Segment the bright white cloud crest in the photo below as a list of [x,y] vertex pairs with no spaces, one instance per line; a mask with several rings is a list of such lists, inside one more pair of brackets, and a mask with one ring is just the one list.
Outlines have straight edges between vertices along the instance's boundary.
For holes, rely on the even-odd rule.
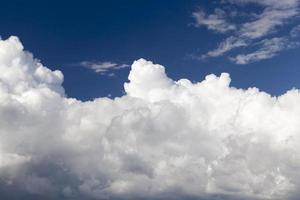
[[174,81],[166,76],[164,67],[142,59],[138,60],[133,63],[129,77],[129,82],[125,84],[126,95],[116,99],[100,98],[87,102],[83,102],[65,97],[61,85],[63,78],[61,72],[49,70],[32,57],[30,53],[23,51],[22,45],[15,36],[0,42],[0,162],[0,189],[2,194],[18,195],[31,197],[68,198],[75,199],[93,198],[97,199],[110,198],[178,198],[187,196],[213,199],[216,194],[247,198],[295,199],[299,190],[300,143],[300,94],[298,90],[291,90],[279,97],[273,97],[255,88],[244,90],[230,87],[230,76],[225,73],[218,77],[209,74],[203,82],[193,83],[185,79]]

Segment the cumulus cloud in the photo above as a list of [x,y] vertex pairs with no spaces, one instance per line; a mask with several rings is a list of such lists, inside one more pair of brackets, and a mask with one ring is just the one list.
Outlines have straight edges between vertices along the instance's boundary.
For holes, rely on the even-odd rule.
[[79,63],[81,64],[80,65],[84,67],[88,68],[96,72],[97,73],[103,74],[103,75],[109,72],[117,70],[128,67],[130,66],[127,64],[119,64],[112,62],[109,61],[105,62],[99,62],[87,61],[83,61]]
[[[261,11],[248,13],[248,17],[243,16],[242,19],[235,20],[239,22],[234,25],[235,29],[233,35],[226,38],[219,44],[217,48],[210,51],[201,56],[201,58],[217,57],[221,56],[230,51],[242,47],[252,47],[258,43],[262,43],[261,49],[265,48],[263,42],[266,38],[266,36],[268,40],[275,40],[279,37],[284,37],[282,36],[273,36],[279,31],[281,27],[291,22],[293,18],[299,17],[299,8],[300,0],[289,0],[285,1],[277,0],[229,0],[222,3],[227,2],[230,6],[235,5],[242,6],[246,6],[250,4],[258,5],[262,7]],[[254,62],[273,57],[285,48],[283,48],[275,53],[271,53],[266,56],[255,56],[261,54],[261,50],[254,52],[249,52],[248,55],[253,55],[256,59],[249,59],[249,61]],[[297,26],[291,30],[291,35],[284,36],[286,41],[287,45],[293,45],[295,42],[295,37],[297,33]],[[244,59],[244,62],[235,62],[238,64],[248,64],[246,62],[248,59]],[[224,20],[224,16],[219,15],[219,19],[220,21]],[[238,55],[233,57],[243,57],[245,55],[237,53]],[[238,11],[242,10],[245,7],[239,7]],[[236,18],[240,17],[237,11]],[[231,59],[229,60],[235,61],[235,59]]]
[[61,72],[50,70],[44,66],[29,53],[24,50],[17,37],[11,37],[0,42],[0,199],[187,199],[285,199],[290,200],[299,198],[300,181],[300,124],[300,91],[293,89],[278,97],[273,97],[255,88],[245,90],[231,87],[229,74],[224,73],[219,76],[209,75],[203,81],[196,83],[183,79],[176,81],[167,77],[163,66],[141,59],[132,64],[128,82],[124,86],[126,93],[121,97],[113,99],[101,98],[85,102],[65,97],[62,86],[63,77]]

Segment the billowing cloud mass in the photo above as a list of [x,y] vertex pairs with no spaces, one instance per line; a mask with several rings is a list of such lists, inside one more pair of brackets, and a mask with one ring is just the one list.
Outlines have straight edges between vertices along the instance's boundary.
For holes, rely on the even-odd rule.
[[290,200],[299,198],[300,184],[300,124],[300,94],[298,90],[293,89],[278,97],[273,97],[255,88],[245,90],[231,87],[229,74],[224,73],[220,76],[208,75],[202,82],[194,83],[186,79],[175,81],[167,77],[163,66],[141,59],[133,62],[129,76],[129,82],[124,84],[126,95],[115,99],[101,98],[85,102],[66,97],[62,86],[63,76],[60,71],[52,71],[45,67],[28,52],[24,51],[21,43],[15,36],[0,42],[0,193],[1,199],[187,199],[283,199]]

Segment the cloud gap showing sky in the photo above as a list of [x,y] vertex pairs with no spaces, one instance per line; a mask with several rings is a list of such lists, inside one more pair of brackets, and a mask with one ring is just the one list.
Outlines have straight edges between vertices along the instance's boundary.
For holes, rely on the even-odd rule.
[[299,90],[293,89],[278,97],[262,92],[257,88],[239,89],[230,86],[230,74],[224,73],[219,76],[210,74],[203,81],[194,83],[187,79],[173,80],[167,77],[164,66],[142,59],[133,62],[128,78],[128,82],[124,84],[125,94],[117,98],[98,98],[86,102],[66,97],[62,84],[64,75],[58,70],[53,71],[44,66],[28,52],[23,50],[23,46],[17,37],[0,40],[0,138],[0,194],[11,199],[280,199],[293,200],[298,199],[300,187],[300,145],[300,95]]

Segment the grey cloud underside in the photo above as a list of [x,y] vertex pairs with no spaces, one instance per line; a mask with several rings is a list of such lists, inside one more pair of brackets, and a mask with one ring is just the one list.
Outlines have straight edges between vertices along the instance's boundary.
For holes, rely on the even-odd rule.
[[126,94],[118,99],[98,98],[93,101],[83,102],[70,98],[66,98],[62,86],[63,76],[60,71],[52,71],[44,66],[29,53],[24,50],[17,37],[11,37],[0,42],[0,199],[166,199],[214,199],[218,200],[235,199],[277,199],[294,200],[299,196],[300,182],[299,170],[300,166],[300,92],[294,89],[279,97],[273,97],[255,88],[244,90],[230,87],[230,76],[225,73],[219,77],[210,74],[201,82],[193,83],[186,79],[175,81],[166,76],[164,67],[142,59],[137,60],[132,64],[128,83],[124,84]]
[[[299,19],[299,10],[300,0],[289,0],[285,1],[277,0],[264,0],[260,1],[256,0],[229,0],[223,2],[226,2],[230,5],[239,5],[237,11],[227,11],[227,13],[219,11],[219,13],[225,13],[221,15],[214,14],[206,16],[219,16],[214,18],[223,23],[214,23],[213,29],[211,27],[211,17],[203,17],[207,15],[202,11],[195,12],[193,15],[198,26],[205,26],[209,29],[213,30],[223,29],[226,24],[230,27],[234,26],[236,28],[230,30],[234,32],[230,36],[226,38],[214,49],[199,57],[205,59],[212,57],[222,56],[234,49],[243,48],[243,51],[249,52],[244,54],[231,55],[229,59],[237,64],[246,64],[274,57],[280,52],[292,48],[284,48],[287,47],[298,47],[297,35],[299,35],[299,31],[296,26],[291,29],[289,34],[282,36],[277,35],[277,32],[290,23]],[[234,24],[228,20],[233,20],[241,17],[245,18],[241,12],[243,6],[247,6],[251,4],[261,5],[262,9],[259,13],[248,13],[247,19],[237,24]],[[272,49],[268,50],[263,43],[266,40],[275,40],[280,37],[281,37],[285,44],[280,46],[281,48],[276,50],[276,52]],[[247,49],[248,46],[252,48],[259,42],[261,42],[261,47],[252,52]],[[219,33],[226,33],[226,31],[219,31]],[[230,14],[232,12],[236,13],[234,15]],[[219,8],[218,10],[223,10]]]

